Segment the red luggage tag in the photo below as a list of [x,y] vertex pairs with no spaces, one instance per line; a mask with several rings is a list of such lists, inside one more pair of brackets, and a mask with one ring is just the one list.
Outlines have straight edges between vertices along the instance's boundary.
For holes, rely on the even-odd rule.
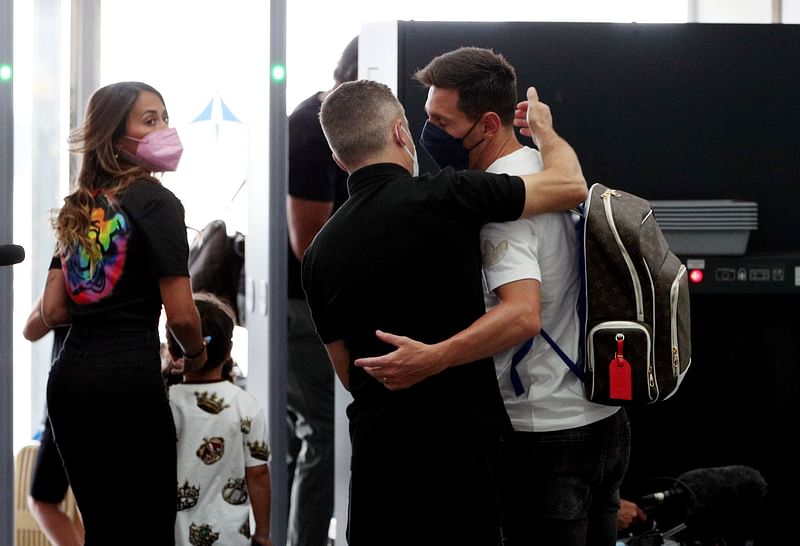
[[632,375],[630,363],[623,356],[624,335],[620,333],[616,335],[617,345],[617,350],[614,359],[610,362],[609,369],[610,398],[620,400],[632,400]]

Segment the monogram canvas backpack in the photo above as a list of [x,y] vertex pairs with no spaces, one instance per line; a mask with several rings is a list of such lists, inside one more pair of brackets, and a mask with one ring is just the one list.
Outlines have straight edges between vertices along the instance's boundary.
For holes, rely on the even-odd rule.
[[571,369],[583,380],[586,399],[605,405],[643,405],[665,400],[676,393],[689,368],[691,360],[690,303],[686,267],[669,248],[648,201],[629,193],[594,183],[590,189],[578,226],[581,243],[582,286],[578,306],[581,323],[581,354],[577,363],[573,362],[543,330],[542,335]]

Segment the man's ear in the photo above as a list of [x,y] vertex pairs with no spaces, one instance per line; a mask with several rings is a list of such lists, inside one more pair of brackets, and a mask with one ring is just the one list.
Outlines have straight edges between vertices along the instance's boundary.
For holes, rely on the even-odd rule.
[[493,112],[485,112],[482,122],[485,138],[494,138],[503,126],[502,121],[497,113]]
[[341,169],[349,174],[349,170],[347,168],[340,160],[335,153],[332,153],[332,157],[335,162]]
[[394,137],[397,143],[402,147],[406,147],[406,141],[408,137],[405,132],[402,120],[398,120],[395,124],[393,130]]

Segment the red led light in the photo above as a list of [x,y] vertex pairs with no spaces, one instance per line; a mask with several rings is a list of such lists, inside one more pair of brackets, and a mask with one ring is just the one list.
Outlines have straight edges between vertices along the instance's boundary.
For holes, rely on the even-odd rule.
[[689,278],[691,282],[697,284],[702,282],[704,277],[703,271],[699,269],[692,269],[689,274]]

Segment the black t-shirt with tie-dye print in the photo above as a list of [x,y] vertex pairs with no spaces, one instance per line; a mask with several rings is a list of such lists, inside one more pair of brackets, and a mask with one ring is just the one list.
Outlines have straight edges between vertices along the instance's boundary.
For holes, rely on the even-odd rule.
[[171,191],[156,182],[140,179],[118,194],[100,193],[95,199],[90,230],[92,239],[101,247],[101,258],[94,268],[90,267],[87,253],[83,247],[73,249],[69,256],[61,256],[61,266],[69,295],[69,310],[74,320],[83,318],[108,322],[124,321],[129,324],[157,324],[162,304],[158,280],[163,277],[176,276],[188,276],[188,244],[182,204]]

